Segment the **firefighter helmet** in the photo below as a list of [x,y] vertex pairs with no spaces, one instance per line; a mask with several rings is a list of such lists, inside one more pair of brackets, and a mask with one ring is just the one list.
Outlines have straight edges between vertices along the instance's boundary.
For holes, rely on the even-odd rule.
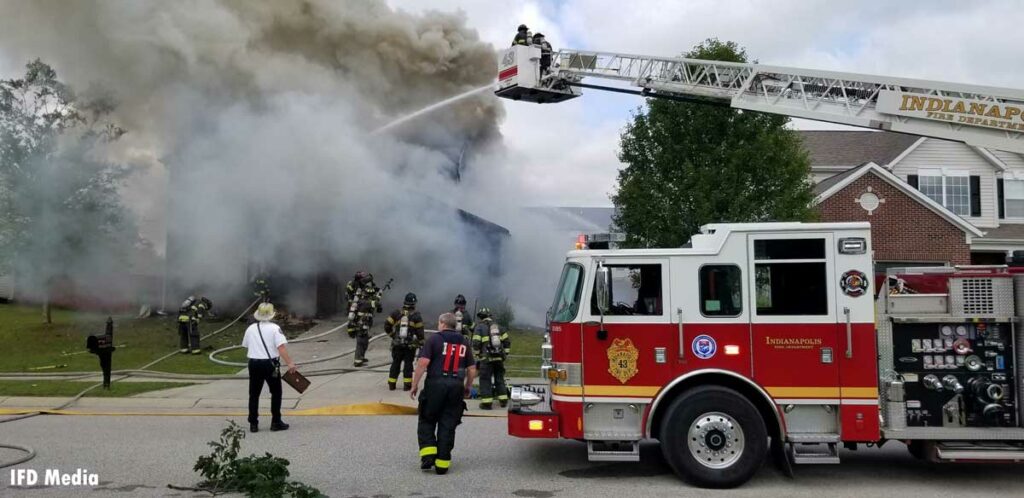
[[455,299],[454,304],[455,306],[460,307],[465,307],[467,303],[467,301],[465,297],[461,294],[459,294]]
[[491,310],[487,307],[483,307],[478,310],[477,315],[478,319],[486,319],[491,318],[492,314]]
[[407,293],[404,299],[403,305],[407,307],[413,307],[417,302],[417,297],[414,293],[410,292],[411,293]]
[[362,283],[364,279],[368,276],[367,272],[363,271],[358,271],[354,274],[353,278],[353,282],[354,281],[357,283]]
[[527,31],[528,29],[528,27],[524,24],[522,24],[518,26],[517,31],[521,32],[523,31]]

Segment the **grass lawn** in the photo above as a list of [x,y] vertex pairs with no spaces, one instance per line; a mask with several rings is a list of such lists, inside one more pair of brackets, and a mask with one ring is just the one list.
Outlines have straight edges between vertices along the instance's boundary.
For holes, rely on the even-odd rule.
[[[26,372],[99,371],[96,355],[84,353],[87,335],[103,333],[106,315],[62,310],[53,310],[53,324],[43,324],[41,308],[0,303],[0,340],[5,346],[6,354],[0,356],[0,372]],[[141,319],[127,316],[114,316],[114,342],[118,347],[113,356],[113,370],[138,368],[179,348],[176,316]],[[151,367],[155,370],[178,373],[217,374],[233,374],[240,369],[215,364],[206,359],[210,351],[230,345],[239,344],[246,325],[244,319],[224,332],[202,342],[203,355],[177,355]],[[199,328],[204,335],[225,326],[235,316],[230,316],[219,322],[203,322]],[[239,350],[224,354],[222,358],[235,361],[244,359],[244,351]]]
[[[50,380],[0,380],[0,396],[29,396],[52,397],[70,397],[76,395],[87,388],[95,384],[95,382]],[[146,392],[164,389],[194,385],[190,383],[166,382],[115,382],[111,384],[110,391],[99,388],[94,389],[86,394],[87,397],[124,397]]]
[[540,331],[514,330],[509,332],[512,344],[511,355],[527,355],[531,358],[512,357],[508,359],[505,366],[509,376],[520,377],[540,377],[541,356],[541,346],[544,341],[544,333]]

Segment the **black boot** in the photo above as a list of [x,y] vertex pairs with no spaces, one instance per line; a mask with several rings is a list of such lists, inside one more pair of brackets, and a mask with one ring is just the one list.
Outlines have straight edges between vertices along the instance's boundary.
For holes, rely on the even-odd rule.
[[508,403],[508,401],[503,399],[504,400],[499,400],[499,403],[500,407],[506,407]]
[[270,430],[273,432],[274,431],[282,431],[287,430],[291,426],[281,421],[277,421],[279,422],[272,422]]
[[389,390],[391,391],[395,391],[396,389],[396,383],[393,383],[389,382],[388,385]]
[[434,466],[435,459],[432,457],[427,457],[429,458],[425,458],[421,459],[421,467],[420,465],[421,470],[428,470]]
[[259,423],[250,423],[250,431],[251,433],[255,433],[259,431],[258,424]]
[[403,387],[403,391],[411,391],[412,389],[412,384],[410,383],[405,383]]

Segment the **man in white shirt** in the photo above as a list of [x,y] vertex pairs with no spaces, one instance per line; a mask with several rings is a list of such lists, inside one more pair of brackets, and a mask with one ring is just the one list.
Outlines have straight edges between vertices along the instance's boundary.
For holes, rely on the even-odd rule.
[[290,426],[281,420],[282,387],[279,369],[281,357],[288,366],[289,373],[295,371],[296,367],[286,349],[287,340],[280,327],[271,321],[276,314],[272,303],[261,303],[254,315],[257,322],[248,327],[241,345],[247,349],[249,380],[249,405],[248,418],[251,432],[258,432],[258,404],[264,383],[268,385],[271,395],[271,431],[287,430]]

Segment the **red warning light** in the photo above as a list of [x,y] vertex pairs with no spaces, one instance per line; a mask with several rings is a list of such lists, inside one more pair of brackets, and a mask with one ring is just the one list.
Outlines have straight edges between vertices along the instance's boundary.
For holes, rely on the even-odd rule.
[[585,249],[586,247],[586,237],[584,234],[580,234],[577,239],[575,246],[577,250]]

